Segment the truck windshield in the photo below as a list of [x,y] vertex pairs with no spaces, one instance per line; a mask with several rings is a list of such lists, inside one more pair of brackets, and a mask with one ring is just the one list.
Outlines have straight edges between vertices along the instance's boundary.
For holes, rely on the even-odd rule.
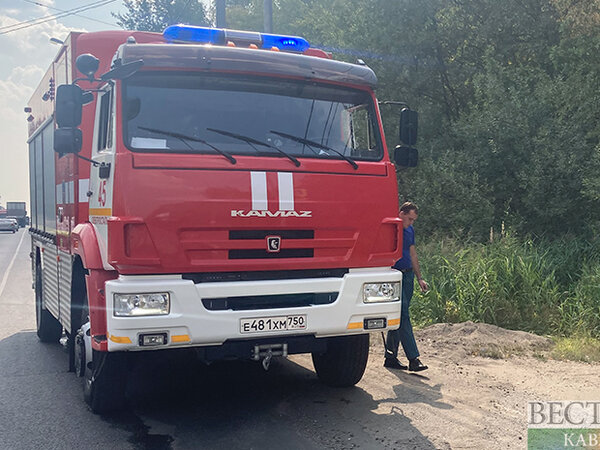
[[[164,73],[139,73],[125,83],[123,101],[124,139],[128,148],[135,152],[215,153],[214,146],[227,154],[334,159],[350,162],[356,160],[378,161],[382,158],[383,152],[371,94],[365,91],[302,81],[294,81],[260,77],[244,77],[220,74]],[[256,141],[267,144],[263,146],[252,145]],[[187,140],[181,139],[178,134],[192,138]]]

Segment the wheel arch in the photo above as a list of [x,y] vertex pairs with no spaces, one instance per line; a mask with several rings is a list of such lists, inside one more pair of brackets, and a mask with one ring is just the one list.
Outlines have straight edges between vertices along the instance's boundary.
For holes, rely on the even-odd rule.
[[71,234],[72,242],[72,253],[80,258],[82,265],[85,269],[102,269],[103,265],[99,246],[97,236],[92,224],[88,223],[84,223],[76,225]]

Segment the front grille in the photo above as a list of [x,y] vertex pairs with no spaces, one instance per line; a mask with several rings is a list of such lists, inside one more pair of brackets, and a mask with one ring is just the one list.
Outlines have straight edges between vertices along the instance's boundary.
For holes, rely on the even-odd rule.
[[260,249],[238,249],[236,250],[229,250],[229,259],[266,259],[289,258],[312,258],[314,255],[314,249],[283,249],[278,252],[270,252]]
[[192,280],[195,284],[211,282],[259,281],[266,280],[298,279],[315,278],[343,278],[346,273],[350,270],[342,268],[343,269],[320,269],[269,271],[230,272],[189,273],[181,275],[183,279]]
[[327,293],[312,293],[292,294],[253,296],[241,297],[207,298],[202,300],[204,307],[209,310],[213,311],[232,310],[236,311],[243,310],[253,310],[300,307],[330,304],[337,300],[338,292],[329,292]]

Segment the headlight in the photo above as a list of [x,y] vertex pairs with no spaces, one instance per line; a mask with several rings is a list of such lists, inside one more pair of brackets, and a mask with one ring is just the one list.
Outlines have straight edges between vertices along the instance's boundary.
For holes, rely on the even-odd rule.
[[363,302],[366,303],[389,302],[398,301],[400,298],[400,282],[386,283],[367,283],[363,285]]
[[170,306],[170,297],[169,293],[148,293],[144,294],[114,294],[114,316],[136,316],[159,315],[164,315],[169,314]]

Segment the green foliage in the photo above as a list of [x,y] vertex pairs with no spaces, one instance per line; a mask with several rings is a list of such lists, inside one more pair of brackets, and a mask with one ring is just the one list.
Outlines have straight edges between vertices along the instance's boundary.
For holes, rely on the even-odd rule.
[[600,337],[600,241],[589,242],[570,238],[551,241],[523,242],[509,236],[484,244],[446,238],[419,245],[420,262],[431,288],[426,294],[415,292],[415,299],[411,307],[416,322],[423,324],[439,322],[461,322],[467,320],[490,323],[510,329],[519,329],[543,334],[580,335]]
[[168,26],[173,24],[182,23],[197,25],[207,25],[208,22],[203,4],[200,0],[123,0],[123,4],[127,10],[125,13],[111,13],[117,20],[117,24],[123,28],[129,30],[150,31],[161,32]]

